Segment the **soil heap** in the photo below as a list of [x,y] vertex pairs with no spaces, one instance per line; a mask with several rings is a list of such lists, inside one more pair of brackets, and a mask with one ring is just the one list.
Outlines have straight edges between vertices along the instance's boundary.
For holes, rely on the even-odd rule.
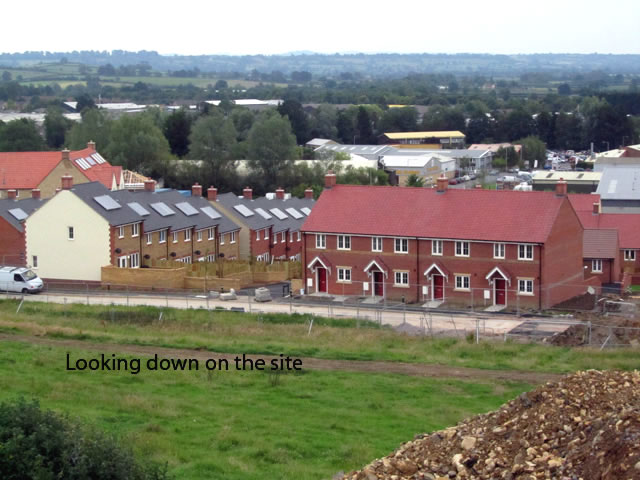
[[549,383],[522,395],[491,413],[474,417],[454,427],[428,435],[418,435],[414,440],[404,444],[390,456],[376,460],[362,470],[344,475],[344,480],[465,479],[508,479],[529,480],[538,479],[587,480],[602,479],[619,480],[640,479],[640,372],[595,371],[591,370],[570,375],[555,383]]

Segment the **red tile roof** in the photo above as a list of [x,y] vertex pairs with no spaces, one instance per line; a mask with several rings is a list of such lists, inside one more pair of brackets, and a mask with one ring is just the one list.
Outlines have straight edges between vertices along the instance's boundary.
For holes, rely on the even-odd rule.
[[436,189],[420,188],[339,185],[323,192],[303,227],[303,231],[351,234],[475,240],[544,243],[548,236],[565,198],[556,196],[554,192],[517,192],[511,191],[447,189],[445,193],[438,193]]
[[593,209],[593,204],[600,202],[600,194],[569,194],[568,197],[573,207],[576,212],[585,211],[592,213]]
[[615,258],[618,253],[618,234],[617,230],[609,230],[585,229],[583,233],[583,258],[600,259],[608,259]]
[[617,230],[618,234],[619,248],[624,249],[640,249],[640,214],[594,214],[590,212],[577,212],[584,229],[594,229]]
[[[62,160],[62,154],[59,150],[51,152],[0,152],[0,189],[30,189],[37,188],[40,184]],[[71,163],[90,181],[99,181],[108,188],[112,188],[112,176],[116,174],[116,180],[119,180],[119,167],[113,167],[108,162],[97,164],[86,170],[79,167],[75,160],[96,153],[94,149],[86,148],[82,150],[69,152]]]

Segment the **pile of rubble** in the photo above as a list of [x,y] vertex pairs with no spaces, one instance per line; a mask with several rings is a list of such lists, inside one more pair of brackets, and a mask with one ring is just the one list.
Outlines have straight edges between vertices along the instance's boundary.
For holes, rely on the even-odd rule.
[[375,461],[360,471],[350,473],[344,476],[344,480],[409,479],[447,480],[452,479],[517,479],[521,480],[548,479],[586,480],[597,479],[623,480],[640,479],[640,372],[602,372],[592,370],[571,375],[556,383],[549,383],[531,392],[525,393],[494,412],[475,417],[454,427],[428,435],[419,435],[412,441],[404,444],[390,456]]

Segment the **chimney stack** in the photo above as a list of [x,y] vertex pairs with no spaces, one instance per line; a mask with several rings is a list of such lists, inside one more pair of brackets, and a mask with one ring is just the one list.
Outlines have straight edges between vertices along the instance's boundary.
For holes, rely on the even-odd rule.
[[144,190],[148,192],[155,192],[155,186],[156,182],[153,180],[146,180],[144,183]]
[[63,175],[61,181],[61,185],[63,190],[68,190],[72,189],[73,185],[73,177],[70,175]]
[[306,189],[304,192],[304,198],[307,199],[313,199],[314,197],[314,193],[312,189]]
[[283,200],[284,200],[285,194],[285,190],[280,187],[275,191],[276,197],[276,199]]
[[95,143],[93,140],[90,140],[87,144],[87,148],[95,151],[96,144]]
[[197,182],[193,185],[192,186],[192,196],[196,196],[201,197],[202,195],[202,186],[197,183]]
[[557,197],[567,196],[567,182],[561,177],[556,184],[556,187],[555,192]]
[[65,149],[61,151],[62,157],[62,161],[70,161],[70,151],[67,149]]
[[35,188],[37,189],[32,189],[32,198],[35,199],[40,199],[41,197],[41,193],[40,189]]
[[335,174],[332,170],[329,170],[325,176],[325,187],[326,189],[330,189],[334,187],[335,186],[337,182],[337,178]]
[[442,175],[437,179],[437,192],[440,193],[445,193],[448,188],[449,182],[447,178],[446,178],[444,174],[440,174]]
[[207,197],[209,201],[217,201],[217,188],[210,186],[207,191]]
[[7,198],[11,200],[16,200],[17,198],[17,190],[13,189],[9,189],[8,191],[7,189]]
[[252,200],[252,188],[248,186],[243,189],[243,197],[248,200]]
[[600,204],[598,203],[593,203],[593,213],[594,215],[598,215],[600,212]]
[[58,186],[55,191],[55,194],[58,194],[61,190],[60,186],[59,188]]

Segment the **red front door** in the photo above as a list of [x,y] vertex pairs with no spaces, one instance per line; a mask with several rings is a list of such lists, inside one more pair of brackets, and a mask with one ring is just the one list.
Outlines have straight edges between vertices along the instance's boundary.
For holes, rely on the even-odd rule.
[[495,279],[495,305],[506,305],[506,281],[503,279]]
[[319,267],[317,270],[318,280],[318,291],[321,292],[327,292],[327,270],[324,268]]
[[374,295],[377,296],[384,296],[383,281],[383,273],[378,271],[374,271],[373,273],[374,291]]
[[444,297],[444,277],[441,275],[434,275],[433,278],[434,285],[433,298],[435,300],[443,299]]

